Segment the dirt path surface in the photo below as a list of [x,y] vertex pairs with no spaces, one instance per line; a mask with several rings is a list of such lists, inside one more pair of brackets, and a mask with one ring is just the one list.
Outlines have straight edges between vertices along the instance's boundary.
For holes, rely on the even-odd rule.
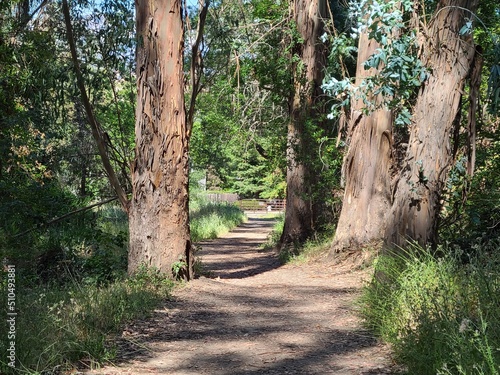
[[210,276],[197,279],[175,292],[173,301],[167,302],[164,308],[156,311],[151,319],[134,323],[124,331],[116,366],[108,366],[87,374],[132,374],[136,375],[155,374],[189,375],[194,374],[232,375],[261,374],[390,374],[388,349],[376,341],[369,333],[362,329],[353,304],[358,295],[363,279],[368,279],[367,271],[351,270],[349,265],[337,265],[318,262],[304,265],[281,265],[273,253],[262,251],[259,247],[272,229],[273,221],[251,215],[248,222],[222,238],[202,244],[201,256],[206,268],[211,271]]

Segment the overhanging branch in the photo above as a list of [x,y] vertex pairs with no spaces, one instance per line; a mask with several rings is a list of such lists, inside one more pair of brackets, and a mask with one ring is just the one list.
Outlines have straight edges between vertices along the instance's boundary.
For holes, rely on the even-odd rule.
[[196,39],[192,46],[191,73],[191,95],[189,107],[187,111],[187,118],[188,134],[190,134],[194,119],[195,105],[197,96],[201,90],[201,79],[203,68],[203,59],[200,47],[203,40],[203,34],[210,1],[208,0],[200,3],[200,12],[198,20]]
[[113,197],[103,201],[78,209],[46,222],[41,225],[34,227],[20,233],[13,235],[12,238],[17,238],[42,227],[45,227],[57,223],[77,214],[91,209],[108,203],[116,200],[118,197]]
[[91,127],[93,138],[95,139],[101,159],[111,185],[116,193],[122,207],[128,214],[129,202],[125,192],[119,181],[110,161],[106,148],[106,143],[102,135],[96,118],[93,112],[92,107],[87,94],[83,77],[81,72],[75,44],[69,9],[67,0],[62,0],[62,6],[65,22],[68,42],[70,47],[71,54],[78,85],[89,123]]

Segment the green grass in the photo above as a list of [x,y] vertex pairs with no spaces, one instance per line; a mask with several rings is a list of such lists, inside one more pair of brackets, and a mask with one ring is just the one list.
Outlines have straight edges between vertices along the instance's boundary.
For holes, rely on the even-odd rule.
[[191,237],[193,242],[197,242],[206,239],[211,239],[216,238],[223,234],[228,232],[246,220],[244,213],[234,205],[221,203],[212,203],[202,202],[201,204],[197,202],[197,203],[190,205],[193,207],[190,214],[190,219]]
[[[113,359],[116,354],[113,337],[121,331],[127,322],[146,316],[166,299],[174,285],[167,277],[152,270],[143,268],[133,277],[126,277],[126,263],[128,228],[126,215],[120,210],[113,207],[97,210],[93,228],[82,225],[68,225],[52,228],[39,234],[38,244],[41,248],[40,253],[55,253],[54,258],[49,258],[43,278],[36,274],[36,267],[26,268],[31,262],[19,262],[16,268],[16,336],[15,340],[16,358],[16,370],[8,366],[7,352],[9,348],[7,316],[4,308],[0,314],[0,374],[55,374],[71,368],[80,363],[92,366]],[[231,205],[208,203],[202,199],[198,199],[192,203],[191,219],[192,237],[194,241],[216,237],[240,224],[245,218],[242,211]],[[0,268],[0,292],[3,305],[7,303],[7,274]]]
[[[315,238],[311,239],[300,245],[290,245],[280,250],[279,259],[284,263],[304,263],[321,256],[329,252],[331,248],[332,236],[333,230],[325,231],[326,234],[317,234]],[[278,247],[283,230],[285,218],[284,214],[273,214],[273,216],[277,220],[266,242],[261,246],[265,249],[273,249]]]
[[[16,319],[16,371],[7,365],[7,340],[0,340],[0,373],[5,374],[23,373],[28,374],[49,374],[71,368],[76,363],[81,361],[89,364],[105,361],[114,358],[115,348],[110,338],[121,331],[125,323],[139,317],[144,317],[168,297],[173,285],[167,278],[154,271],[143,268],[136,276],[104,286],[77,284],[69,286],[35,287],[29,288],[18,285],[16,291],[16,305],[18,312]],[[7,326],[3,323],[0,327],[0,337],[7,338]],[[0,293],[6,296],[5,283],[2,284]],[[2,316],[2,321],[6,322],[6,316]]]
[[[228,232],[239,225],[247,219],[244,213],[237,207],[231,204],[219,203],[211,203],[205,200],[203,195],[199,194],[190,202],[190,222],[191,238],[194,243],[207,239],[214,239]],[[194,270],[195,275],[207,275],[207,271],[204,267],[202,258],[196,254],[202,248],[198,247],[195,250],[196,259],[195,257]]]
[[406,368],[408,374],[430,375],[439,374],[483,374],[498,375],[500,371],[500,254],[478,250],[473,256],[448,249],[440,249],[440,254],[447,254],[438,258],[431,250],[425,250],[417,246],[409,246],[406,250],[384,255],[377,259],[375,267],[375,278],[365,290],[361,301],[362,313],[365,318],[367,326],[372,329],[386,341],[393,345],[396,360]]
[[279,244],[280,238],[283,231],[284,225],[284,217],[285,219],[284,213],[269,213],[263,216],[265,218],[271,219],[276,219],[276,221],[271,232],[269,234],[265,243],[259,246],[265,250],[276,249]]
[[299,246],[295,246],[291,245],[285,248],[282,248],[280,252],[280,260],[285,263],[306,263],[329,253],[331,249],[332,238],[331,235],[322,235],[315,238],[308,240],[303,244]]

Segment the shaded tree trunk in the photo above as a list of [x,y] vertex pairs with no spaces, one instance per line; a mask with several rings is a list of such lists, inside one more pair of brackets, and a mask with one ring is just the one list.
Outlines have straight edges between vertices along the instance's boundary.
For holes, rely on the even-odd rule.
[[428,37],[424,43],[422,60],[429,69],[429,77],[421,88],[414,108],[412,121],[410,128],[409,146],[394,189],[395,194],[386,234],[386,243],[390,246],[396,245],[402,246],[409,240],[413,240],[424,246],[436,244],[440,210],[442,206],[442,193],[446,183],[449,170],[454,160],[453,149],[451,142],[455,128],[461,124],[456,120],[460,114],[463,88],[474,64],[475,48],[470,34],[460,36],[460,31],[470,16],[470,12],[476,12],[479,0],[441,0],[428,31]]
[[[365,106],[362,99],[357,99],[352,106],[347,120],[347,136],[349,140],[349,147],[343,162],[344,196],[342,208],[334,239],[333,250],[337,251],[349,248],[355,248],[375,242],[380,242],[384,237],[385,231],[386,215],[389,211],[391,202],[390,170],[392,163],[392,127],[393,117],[391,111],[383,109],[378,109],[368,115],[362,112]],[[380,46],[364,32],[360,37],[358,45],[358,55],[355,84],[359,87],[365,78],[377,74],[377,69],[364,70],[364,63]],[[372,102],[379,104],[381,98],[371,97]]]
[[155,267],[162,271],[173,273],[173,265],[182,266],[181,274],[174,277],[191,278],[193,261],[188,218],[188,133],[184,103],[183,46],[184,35],[181,2],[173,0],[139,0],[136,4],[136,15],[138,39],[137,62],[137,79],[138,99],[136,111],[136,157],[132,167],[133,196],[131,202],[129,218],[130,235],[129,272],[133,273],[142,264]]
[[312,174],[307,159],[312,151],[308,149],[306,126],[306,121],[314,121],[316,116],[314,107],[321,94],[320,87],[322,83],[325,57],[323,48],[319,38],[323,31],[323,19],[326,15],[326,0],[294,0],[292,11],[297,30],[303,41],[297,48],[297,54],[300,58],[300,63],[295,63],[293,67],[294,81],[294,94],[290,101],[290,120],[288,128],[287,161],[287,188],[285,222],[281,240],[282,245],[302,242],[313,234],[314,228],[314,218],[310,187]]

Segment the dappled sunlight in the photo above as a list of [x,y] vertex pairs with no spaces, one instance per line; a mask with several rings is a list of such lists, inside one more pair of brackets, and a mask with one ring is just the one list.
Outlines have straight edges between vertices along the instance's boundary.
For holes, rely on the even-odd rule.
[[201,242],[201,249],[197,254],[202,260],[207,275],[194,280],[174,293],[174,299],[166,302],[162,309],[155,311],[151,319],[136,322],[129,325],[120,338],[117,367],[108,367],[96,374],[220,374],[224,375],[263,374],[389,374],[388,350],[363,328],[354,308],[354,302],[361,290],[361,280],[367,273],[326,264],[314,263],[299,266],[292,264],[282,265],[273,251],[262,251],[259,245],[265,241],[274,223],[252,216],[248,222],[219,239]]

